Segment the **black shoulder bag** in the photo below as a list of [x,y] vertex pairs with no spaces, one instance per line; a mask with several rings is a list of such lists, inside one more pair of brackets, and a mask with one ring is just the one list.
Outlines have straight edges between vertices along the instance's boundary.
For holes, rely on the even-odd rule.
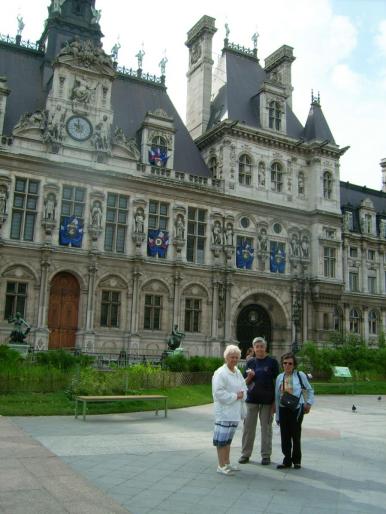
[[[290,409],[291,411],[295,411],[297,410],[301,394],[299,397],[290,393],[287,391],[285,391],[285,376],[283,376],[283,394],[281,397],[280,402],[280,406],[286,408]],[[304,388],[304,386],[300,375],[298,371],[296,372],[298,376],[302,391]]]

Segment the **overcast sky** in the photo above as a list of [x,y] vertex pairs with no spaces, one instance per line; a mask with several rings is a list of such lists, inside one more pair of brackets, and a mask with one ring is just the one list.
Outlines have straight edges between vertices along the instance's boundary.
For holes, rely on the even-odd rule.
[[[386,0],[238,0],[196,0],[192,2],[148,0],[141,3],[124,0],[96,0],[96,7],[102,10],[101,27],[105,37],[103,41],[105,50],[108,54],[119,36],[120,41],[119,64],[134,68],[138,65],[135,57],[143,42],[145,54],[143,62],[144,71],[159,75],[159,64],[165,49],[168,61],[166,71],[166,83],[169,94],[181,116],[185,119],[186,87],[186,74],[188,62],[188,51],[184,44],[187,32],[203,14],[215,17],[218,30],[214,38],[214,60],[217,61],[225,36],[224,23],[228,23],[230,30],[229,41],[252,48],[251,36],[256,30],[259,34],[258,55],[262,66],[266,57],[284,43],[294,47],[295,62],[292,67],[292,77],[294,89],[293,110],[304,126],[310,106],[311,89],[320,94],[322,108],[336,142],[342,147],[350,145],[350,149],[341,159],[341,179],[380,190],[382,186],[380,160],[386,157]],[[16,16],[21,13],[25,24],[23,39],[37,40],[41,34],[49,0],[0,0],[1,12],[0,33],[15,35],[17,27]]]

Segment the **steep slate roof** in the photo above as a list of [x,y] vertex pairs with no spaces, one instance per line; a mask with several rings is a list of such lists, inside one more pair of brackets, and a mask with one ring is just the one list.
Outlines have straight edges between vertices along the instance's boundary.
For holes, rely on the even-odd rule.
[[[261,88],[263,83],[266,79],[266,73],[256,59],[230,49],[224,48],[223,53],[223,57],[226,61],[225,65],[226,77],[226,82],[219,90],[211,105],[211,114],[208,126],[208,130],[219,122],[227,111],[227,118],[244,123],[249,126],[256,128],[261,128],[259,115],[260,103],[258,92]],[[302,137],[303,131],[303,127],[289,106],[287,105],[286,113],[287,135],[296,139]]]
[[174,125],[176,130],[175,139],[174,170],[186,172],[196,175],[207,177],[209,176],[209,171],[199,151],[166,92],[165,88],[150,84],[128,77],[119,77],[113,82],[112,95],[112,106],[114,113],[113,126],[120,126],[128,136],[136,138],[137,132],[145,118],[147,112],[162,108],[174,121]]
[[320,105],[318,102],[312,102],[309,113],[304,130],[303,137],[306,141],[318,140],[323,141],[329,141],[330,144],[335,144],[335,141],[331,131],[325,118]]
[[377,230],[379,230],[379,223],[380,219],[386,219],[386,193],[368,188],[365,186],[360,186],[341,181],[340,184],[340,197],[341,207],[343,212],[347,210],[351,211],[353,214],[353,231],[360,233],[361,231],[360,226],[359,211],[362,201],[368,198],[372,201],[377,214]]
[[8,87],[11,91],[7,99],[7,106],[5,115],[4,130],[4,135],[11,135],[13,128],[20,118],[23,113],[35,111],[44,108],[47,92],[43,92],[42,83],[41,66],[42,66],[44,55],[35,51],[26,49],[23,47],[0,42],[0,75],[6,77]]

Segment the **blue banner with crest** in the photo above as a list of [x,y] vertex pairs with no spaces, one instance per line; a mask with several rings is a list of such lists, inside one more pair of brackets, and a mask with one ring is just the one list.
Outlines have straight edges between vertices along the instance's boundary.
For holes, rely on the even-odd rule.
[[286,257],[284,244],[282,243],[271,242],[270,255],[270,271],[273,272],[284,273],[285,271]]
[[83,224],[81,220],[75,216],[70,217],[65,217],[62,222],[60,226],[59,237],[59,243],[62,245],[70,245],[73,247],[82,247],[83,229]]
[[246,269],[251,269],[254,258],[254,250],[249,243],[244,239],[241,244],[237,246],[236,251],[236,264],[237,268]]
[[157,255],[161,257],[166,257],[167,249],[169,245],[169,233],[166,231],[159,230],[149,230],[148,235],[147,252],[149,256],[153,257]]

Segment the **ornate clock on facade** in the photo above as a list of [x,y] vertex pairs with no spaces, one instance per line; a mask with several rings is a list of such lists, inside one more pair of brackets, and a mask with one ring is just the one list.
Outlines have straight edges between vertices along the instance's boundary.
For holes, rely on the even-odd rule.
[[85,141],[91,137],[93,129],[91,124],[89,120],[85,117],[76,115],[69,118],[66,125],[69,136],[73,139],[77,141]]

